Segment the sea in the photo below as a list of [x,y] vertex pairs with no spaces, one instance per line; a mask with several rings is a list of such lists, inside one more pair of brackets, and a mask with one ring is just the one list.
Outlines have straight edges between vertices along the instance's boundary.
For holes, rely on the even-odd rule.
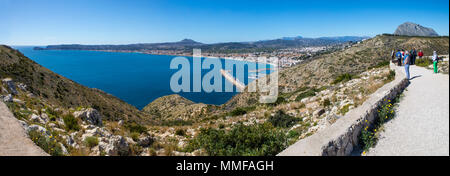
[[[178,94],[196,103],[200,103],[220,105],[225,103],[238,93],[236,86],[232,92],[205,92],[203,89],[199,92],[173,92],[170,86],[171,77],[180,69],[170,69],[170,62],[177,56],[161,55],[154,55],[139,53],[111,52],[76,50],[34,50],[34,46],[13,46],[30,59],[58,74],[90,88],[97,88],[115,96],[139,109],[141,109],[151,102],[160,97],[173,94]],[[272,65],[236,60],[226,60],[236,64],[243,64],[245,69],[244,80],[239,80],[246,85],[255,79],[254,71],[264,74],[270,74]],[[208,59],[218,59],[222,64],[223,69],[225,69],[225,59],[217,58],[201,58],[202,62]],[[190,62],[190,72],[192,77],[193,67],[193,57],[184,57]],[[213,67],[209,69],[201,69],[202,77],[214,68]],[[254,64],[257,70],[249,70],[248,65]],[[227,80],[221,77],[223,91]],[[193,86],[193,79],[191,76],[191,91]]]

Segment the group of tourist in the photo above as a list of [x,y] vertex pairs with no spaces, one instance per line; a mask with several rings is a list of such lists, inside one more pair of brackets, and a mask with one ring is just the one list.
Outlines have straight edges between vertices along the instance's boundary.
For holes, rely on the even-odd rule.
[[[424,55],[423,51],[421,49],[417,52],[415,48],[413,48],[413,49],[409,51],[403,49],[399,50],[398,49],[396,53],[395,50],[392,50],[391,57],[392,57],[392,61],[393,63],[397,63],[398,67],[404,65],[407,79],[409,80],[410,79],[410,75],[409,70],[410,65],[415,65],[415,62],[418,55],[419,59],[421,59]],[[433,56],[432,56],[434,71],[434,73],[438,73],[437,64],[437,63],[439,59],[436,51],[433,51]]]

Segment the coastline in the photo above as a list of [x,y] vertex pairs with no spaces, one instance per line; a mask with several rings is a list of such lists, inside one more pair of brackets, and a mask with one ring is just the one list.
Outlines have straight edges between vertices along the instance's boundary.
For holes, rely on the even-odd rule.
[[[136,53],[150,55],[172,56],[189,57],[193,57],[193,55],[183,54],[171,54],[153,53],[149,53],[138,51],[129,51],[111,50],[72,50],[75,51],[94,51],[101,52],[120,53]],[[218,59],[231,60],[248,62],[260,64],[267,64],[275,67],[278,66],[277,64],[269,62],[260,62],[253,60],[239,59],[232,57],[225,57],[207,56],[201,56],[204,58]],[[56,49],[54,50],[64,51],[66,51],[61,49]],[[241,56],[240,58],[242,58]]]

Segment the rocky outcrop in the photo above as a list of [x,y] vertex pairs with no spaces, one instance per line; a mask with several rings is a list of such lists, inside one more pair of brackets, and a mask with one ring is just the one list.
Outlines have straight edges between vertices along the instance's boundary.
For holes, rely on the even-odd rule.
[[18,94],[18,90],[17,92],[16,87],[12,79],[10,78],[6,78],[2,80],[2,83],[6,85],[13,95],[17,95]]
[[100,151],[109,156],[127,155],[129,151],[129,145],[126,139],[126,138],[123,137],[118,135],[115,135],[108,139],[107,140],[106,137],[104,141],[100,141],[98,146]]
[[394,33],[396,35],[417,36],[440,36],[431,28],[429,28],[422,26],[421,25],[409,22],[405,22],[407,23],[404,23],[399,26],[398,27]]
[[11,94],[7,94],[9,95],[0,95],[0,99],[4,102],[13,102],[13,98]]
[[148,147],[153,143],[154,139],[150,136],[143,136],[139,137],[139,138],[137,142],[137,144],[143,147]]
[[29,127],[28,125],[27,132],[34,131],[36,131],[41,133],[47,136],[50,136],[51,135],[49,131],[45,128],[39,125],[30,125]]
[[45,114],[44,117],[36,115],[37,114],[32,114],[30,118],[31,121],[39,123],[44,124],[48,122],[48,118],[45,118]]
[[99,112],[95,109],[91,108],[86,108],[88,109],[82,109],[81,111],[77,111],[73,113],[76,118],[79,118],[83,120],[84,121],[88,122],[90,124],[98,126],[102,126],[102,118]]
[[143,111],[157,116],[165,120],[172,119],[170,120],[177,119],[188,120],[196,117],[206,113],[207,109],[207,105],[200,103],[197,104],[180,96],[181,95],[173,94],[175,95],[170,95],[158,98],[143,108]]

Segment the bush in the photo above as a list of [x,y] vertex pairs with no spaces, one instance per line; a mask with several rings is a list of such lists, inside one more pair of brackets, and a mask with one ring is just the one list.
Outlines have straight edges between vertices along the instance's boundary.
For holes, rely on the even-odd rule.
[[248,126],[241,124],[236,125],[231,131],[219,130],[211,128],[205,129],[201,129],[200,133],[193,139],[189,143],[186,149],[187,151],[191,152],[197,149],[201,148],[205,149],[208,155],[213,156],[273,156],[277,154],[287,147],[287,138],[284,132],[275,128],[269,123],[262,124],[259,124]]
[[162,126],[189,126],[193,124],[193,121],[191,120],[185,120],[177,119],[175,120],[166,120],[161,123]]
[[367,129],[369,128],[367,127],[363,130],[362,131],[360,137],[360,142],[363,150],[366,151],[367,151],[376,144],[376,138],[375,133],[371,132],[372,131]]
[[390,70],[389,73],[389,75],[387,77],[386,82],[391,81],[395,79],[395,76],[396,74],[394,70]]
[[274,103],[270,103],[270,105],[274,106],[287,102],[286,98],[284,97],[282,96],[284,95],[279,95],[277,98],[277,99]]
[[297,138],[301,135],[300,134],[299,132],[295,130],[292,130],[288,132],[288,136],[286,137],[291,138]]
[[84,141],[85,145],[91,148],[98,145],[98,141],[99,142],[97,137],[93,136],[90,136],[86,137]]
[[59,113],[58,112],[53,110],[53,109],[47,107],[45,110],[45,112],[48,116],[51,122],[52,121],[56,121],[57,116],[59,116]]
[[331,105],[331,103],[329,99],[327,98],[328,99],[324,99],[321,104],[322,104],[323,107],[327,107]]
[[61,149],[61,144],[57,142],[55,138],[52,135],[51,138],[47,137],[46,135],[41,132],[34,130],[28,133],[29,136],[32,141],[43,150],[49,154],[53,156],[63,156],[62,147]]
[[349,107],[354,104],[347,104],[345,105],[341,108],[339,112],[340,112],[341,115],[345,115],[349,110]]
[[71,130],[76,131],[80,130],[80,125],[79,127],[78,121],[72,114],[68,114],[63,117],[63,119],[65,126],[66,130],[70,131]]
[[416,59],[415,64],[415,65],[423,67],[427,67],[432,64],[433,64],[433,61],[431,59],[423,58],[421,59]]
[[146,127],[136,123],[129,123],[125,125],[125,129],[126,127],[131,133],[135,132],[141,134],[146,132],[147,130],[147,128]]
[[186,132],[185,131],[184,129],[177,129],[175,133],[176,135],[180,136],[184,136]]
[[229,113],[229,115],[234,116],[242,115],[246,114],[246,113],[254,110],[256,108],[253,106],[249,107],[247,107],[241,108],[243,107],[238,107]]
[[339,75],[333,82],[333,84],[336,84],[342,82],[346,82],[354,78],[354,75],[346,73],[345,74]]
[[285,128],[292,127],[295,123],[299,121],[300,119],[287,115],[284,111],[280,110],[276,112],[274,116],[269,117],[268,122],[270,122],[273,126],[278,127]]
[[317,93],[313,90],[310,90],[303,92],[296,97],[295,101],[300,101],[305,98],[315,96],[316,94]]
[[130,135],[130,136],[133,140],[133,141],[137,142],[139,139],[140,134],[136,132],[132,132]]
[[380,129],[385,122],[395,117],[395,103],[399,101],[397,96],[394,102],[391,102],[391,100],[384,100],[383,105],[377,109],[377,117],[374,122],[371,126],[367,120],[364,122],[366,123],[364,128],[361,132],[360,137],[359,135],[361,148],[365,151],[367,151],[377,143],[378,138],[376,134],[377,134],[377,129]]
[[390,63],[390,61],[385,61],[381,62],[374,66],[368,68],[368,69],[379,68],[386,66],[388,66]]

